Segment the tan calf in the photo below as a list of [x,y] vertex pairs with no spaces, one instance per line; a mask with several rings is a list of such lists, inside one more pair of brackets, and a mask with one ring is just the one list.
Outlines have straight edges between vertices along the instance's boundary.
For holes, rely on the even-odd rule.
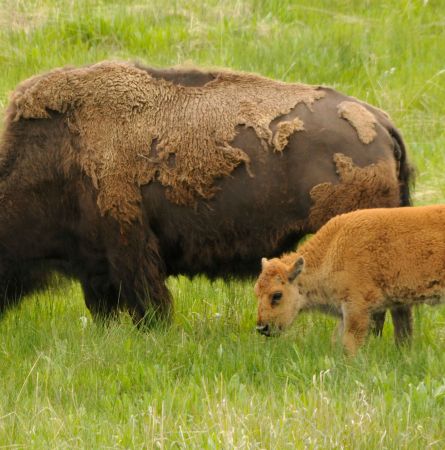
[[419,303],[436,304],[445,297],[445,205],[431,205],[433,206],[360,210],[333,218],[295,252],[284,255],[280,259],[262,260],[262,271],[255,285],[255,292],[258,299],[258,317],[257,330],[264,334],[269,335],[288,328],[301,310],[318,309],[337,314],[342,318],[342,340],[347,352],[354,356],[367,334],[372,314],[390,309],[393,317],[396,342],[400,342],[410,333],[411,323],[400,319],[398,308]]

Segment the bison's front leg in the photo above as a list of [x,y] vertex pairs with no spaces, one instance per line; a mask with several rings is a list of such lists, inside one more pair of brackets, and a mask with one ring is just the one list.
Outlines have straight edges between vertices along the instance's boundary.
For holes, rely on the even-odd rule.
[[86,305],[94,319],[100,321],[108,321],[115,318],[117,315],[119,307],[119,291],[111,283],[108,275],[100,274],[92,274],[84,277],[81,281],[83,291]]
[[134,296],[131,303],[128,308],[134,322],[138,325],[150,325],[159,321],[170,321],[173,311],[172,302],[170,293],[165,283],[166,279],[165,274],[156,267],[153,267],[150,263],[141,268],[144,272],[139,275],[135,281],[135,289]]
[[120,299],[118,286],[113,283],[110,276],[109,264],[105,249],[97,245],[90,239],[84,239],[78,247],[77,259],[75,261],[84,296],[86,305],[95,320],[103,321],[107,321],[116,317],[118,312]]
[[45,267],[39,267],[29,268],[25,266],[23,267],[17,264],[10,263],[9,271],[5,272],[0,266],[0,316],[10,308],[20,303],[23,297],[33,292],[46,289],[50,280],[50,273]]
[[163,261],[160,255],[156,237],[149,231],[143,231],[135,226],[130,232],[120,233],[118,241],[114,242],[108,253],[111,267],[112,277],[115,283],[120,286],[120,291],[126,307],[137,325],[149,325],[159,320],[163,321],[170,319],[172,312],[172,305],[171,296],[166,286],[166,275]]
[[143,325],[150,325],[156,322],[170,320],[172,313],[172,305],[171,296],[165,283],[166,279],[165,273],[161,268],[163,265],[161,261],[155,262],[147,254],[142,263],[137,269],[133,282],[129,285],[123,284],[123,288],[127,301],[127,308],[134,321],[138,326]]

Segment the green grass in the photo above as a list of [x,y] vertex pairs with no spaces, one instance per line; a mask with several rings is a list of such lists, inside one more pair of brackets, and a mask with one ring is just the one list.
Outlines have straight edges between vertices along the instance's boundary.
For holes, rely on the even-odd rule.
[[444,371],[445,315],[438,309],[416,311],[416,338],[412,348],[397,352],[388,326],[383,339],[372,339],[354,361],[346,359],[339,348],[331,348],[330,337],[334,324],[331,319],[316,314],[303,316],[291,331],[278,339],[262,338],[253,331],[254,303],[250,283],[210,283],[202,277],[192,281],[180,278],[169,280],[177,307],[175,323],[171,327],[144,333],[135,330],[126,318],[110,327],[96,326],[86,315],[79,288],[74,284],[26,300],[18,310],[11,311],[0,325],[2,337],[1,354],[0,442],[35,448],[64,447],[98,448],[103,447],[139,448],[144,447],[215,448],[340,448],[426,448],[444,448],[445,375]]
[[[445,448],[445,307],[419,308],[415,315],[415,339],[412,347],[399,352],[393,345],[391,324],[387,323],[383,339],[372,338],[354,361],[345,358],[340,348],[332,347],[329,339],[336,323],[320,313],[301,316],[288,334],[276,339],[261,338],[253,331],[256,310],[251,282],[211,283],[202,277],[191,281],[181,278],[168,280],[177,307],[173,325],[144,333],[137,331],[126,317],[106,328],[92,323],[77,284],[63,283],[44,293],[30,297],[0,320],[0,448],[423,448]],[[254,1],[131,1],[5,0],[0,2],[0,107],[6,106],[8,94],[21,79],[57,66],[92,63],[105,58],[136,59],[157,67],[187,62],[205,66],[224,66],[257,72],[285,80],[327,84],[388,110],[403,134],[419,176],[414,197],[417,205],[445,201],[445,6],[440,0],[420,1],[284,0]]]

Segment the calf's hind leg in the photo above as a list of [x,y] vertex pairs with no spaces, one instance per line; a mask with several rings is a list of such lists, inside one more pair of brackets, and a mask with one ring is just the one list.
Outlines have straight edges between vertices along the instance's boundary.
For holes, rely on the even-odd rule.
[[399,306],[391,309],[391,313],[394,327],[394,335],[396,344],[400,345],[406,342],[409,342],[412,336],[412,312],[411,307],[407,306]]
[[333,333],[331,337],[331,343],[332,345],[336,345],[339,341],[343,335],[344,328],[343,325],[343,318],[340,318],[340,320],[333,332]]
[[[400,345],[411,338],[412,334],[412,314],[411,307],[407,306],[401,306],[390,309],[394,327],[396,344]],[[385,317],[385,311],[372,314],[372,318],[371,329],[374,335],[380,337],[382,336]]]
[[383,332],[383,328],[385,320],[385,316],[386,312],[382,310],[382,312],[373,313],[372,316],[371,329],[372,333],[376,336],[381,337]]

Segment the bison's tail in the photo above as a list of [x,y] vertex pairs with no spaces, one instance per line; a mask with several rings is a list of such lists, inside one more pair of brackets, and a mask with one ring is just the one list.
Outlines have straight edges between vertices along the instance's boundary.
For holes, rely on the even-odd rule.
[[412,204],[410,190],[414,183],[415,172],[413,166],[411,166],[408,160],[405,144],[399,132],[394,128],[389,130],[394,142],[394,153],[399,165],[398,176],[400,188],[400,206],[411,206]]

